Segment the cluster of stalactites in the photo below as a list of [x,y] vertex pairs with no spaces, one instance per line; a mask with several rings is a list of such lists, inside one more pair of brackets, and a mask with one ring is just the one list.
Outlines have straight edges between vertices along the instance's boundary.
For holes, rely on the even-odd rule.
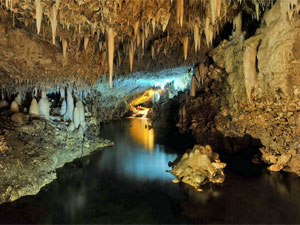
[[215,25],[217,17],[220,17],[221,15],[221,5],[222,1],[226,1],[224,0],[210,0],[211,14],[211,22],[214,26]]
[[[232,1],[220,0],[211,0],[210,3],[210,10],[207,14],[205,20],[205,24],[204,31],[206,38],[206,43],[208,47],[211,47],[214,39],[217,33],[218,34],[219,33],[220,25],[222,19],[220,18],[225,18],[226,20],[227,9]],[[222,12],[222,5],[224,9]]]

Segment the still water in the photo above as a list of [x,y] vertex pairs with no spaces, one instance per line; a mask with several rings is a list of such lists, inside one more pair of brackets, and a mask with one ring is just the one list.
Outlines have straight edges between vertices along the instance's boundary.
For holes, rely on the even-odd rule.
[[58,171],[58,179],[43,189],[38,195],[24,197],[12,203],[0,205],[0,223],[27,223],[39,224],[44,223],[132,223],[141,224],[150,223],[154,224],[161,223],[253,223],[300,223],[300,179],[292,174],[271,173],[262,168],[257,168],[249,163],[247,158],[231,156],[225,157],[230,165],[226,170],[226,180],[222,186],[207,186],[203,192],[198,192],[185,184],[172,184],[173,176],[165,172],[168,168],[168,162],[176,158],[178,151],[183,151],[193,143],[183,143],[178,136],[171,136],[162,130],[146,129],[148,121],[140,119],[126,119],[105,124],[101,130],[101,135],[114,141],[115,145],[69,164]]

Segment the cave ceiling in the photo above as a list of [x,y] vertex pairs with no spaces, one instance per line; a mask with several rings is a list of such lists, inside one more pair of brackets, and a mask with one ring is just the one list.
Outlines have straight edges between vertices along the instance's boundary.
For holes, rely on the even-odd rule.
[[153,71],[183,65],[191,65],[202,60],[210,48],[214,45],[214,41],[228,22],[232,22],[242,9],[251,16],[254,20],[261,16],[262,12],[273,4],[274,0],[113,0],[0,0],[0,73],[0,79],[2,86],[14,83],[60,83],[75,82],[85,84],[93,84],[102,76],[116,74],[126,74],[137,71]]

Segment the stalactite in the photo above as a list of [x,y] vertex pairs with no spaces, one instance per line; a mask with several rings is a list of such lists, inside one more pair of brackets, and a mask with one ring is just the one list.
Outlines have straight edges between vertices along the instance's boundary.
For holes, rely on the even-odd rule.
[[121,53],[118,49],[117,53],[118,59],[118,66],[121,66]]
[[235,34],[234,36],[238,38],[241,36],[242,32],[242,14],[241,12],[234,18],[233,22],[235,30]]
[[255,43],[251,43],[245,50],[243,58],[243,67],[245,80],[245,84],[247,97],[251,105],[253,101],[253,93],[258,87],[258,81],[256,71],[256,56],[257,52],[256,51],[256,47],[257,47]]
[[52,43],[55,44],[56,35],[57,23],[57,14],[60,2],[61,1],[57,0],[55,4],[50,8],[50,18],[49,18],[50,20],[52,32]]
[[137,34],[137,38],[136,36],[137,43],[136,43],[138,47],[140,44],[140,32],[138,28]]
[[113,67],[114,49],[114,41],[115,33],[112,28],[108,28],[107,32],[107,36],[108,44],[107,42],[108,54],[108,58],[109,72],[109,76],[110,88],[113,88],[112,78],[113,76]]
[[136,38],[138,33],[139,27],[139,21],[137,21],[134,25],[134,37]]
[[154,45],[152,43],[151,50],[151,54],[153,60],[155,57],[155,52]]
[[181,28],[183,24],[184,6],[184,0],[177,0],[176,3],[176,12],[177,24],[180,24]]
[[141,36],[142,34],[141,40],[142,38],[142,49],[144,55],[145,41],[145,36],[143,31],[142,33]]
[[217,14],[219,18],[221,15],[221,0],[216,0]]
[[152,18],[151,23],[152,21],[153,36],[155,32],[156,23],[155,18]]
[[212,25],[210,23],[210,18],[208,17],[206,17],[205,28],[206,43],[208,47],[212,46],[213,39],[214,37],[214,33]]
[[214,26],[216,20],[217,6],[217,0],[212,0],[210,1],[211,13],[211,22]]
[[187,58],[188,50],[188,40],[189,42],[188,36],[185,36],[183,39],[183,46],[184,56],[184,60],[188,59]]
[[134,45],[132,40],[131,40],[129,48],[129,54],[130,68],[130,72],[132,72],[133,66],[134,51]]
[[258,1],[256,0],[252,0],[252,2],[255,6],[256,14],[256,18],[258,22],[259,20],[260,10]]
[[67,56],[67,47],[68,43],[66,39],[64,38],[62,38],[62,43],[63,53],[63,57],[66,62]]
[[193,76],[191,80],[191,83],[190,96],[194,97],[196,94],[196,80],[194,76]]
[[200,51],[200,45],[201,41],[200,37],[198,24],[194,24],[194,41],[195,51],[196,53],[199,49]]
[[89,37],[84,37],[84,50],[86,50],[89,42]]
[[149,25],[147,22],[145,25],[145,32],[144,30],[145,34],[145,38],[148,38],[149,32]]
[[3,108],[10,106],[9,105],[7,101],[5,100],[5,96],[2,88],[1,93],[1,98],[0,105],[0,109]]
[[43,15],[43,8],[41,4],[40,0],[35,0],[36,8],[36,23],[37,31],[38,35],[40,33],[40,29]]

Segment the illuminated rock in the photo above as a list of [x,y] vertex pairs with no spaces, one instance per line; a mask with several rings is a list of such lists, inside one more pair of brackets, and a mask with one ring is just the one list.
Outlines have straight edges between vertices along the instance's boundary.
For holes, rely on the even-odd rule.
[[193,149],[183,155],[179,162],[176,163],[173,168],[170,172],[177,177],[177,179],[194,187],[201,191],[200,186],[208,182],[216,183],[220,183],[224,182],[225,178],[223,169],[226,165],[226,163],[220,162],[218,154],[213,152],[210,146],[208,145],[204,147],[203,146],[195,145]]

